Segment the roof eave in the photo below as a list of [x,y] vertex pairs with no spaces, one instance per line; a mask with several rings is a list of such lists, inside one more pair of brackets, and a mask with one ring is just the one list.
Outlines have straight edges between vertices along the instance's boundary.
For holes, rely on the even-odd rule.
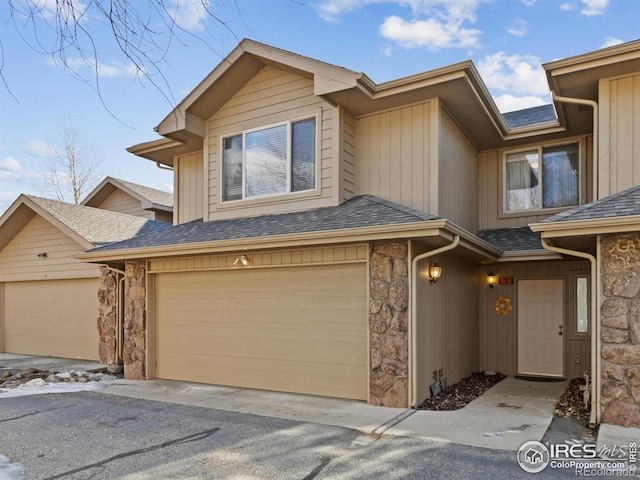
[[84,252],[74,256],[82,261],[90,263],[106,263],[145,258],[156,258],[180,255],[191,255],[284,248],[307,246],[365,242],[380,240],[429,238],[440,237],[450,242],[456,234],[462,237],[460,245],[468,252],[481,259],[493,261],[499,258],[502,252],[484,241],[446,220],[438,219],[401,224],[394,224],[371,227],[352,228],[314,232],[203,242],[105,251],[101,252]]
[[609,217],[605,217],[594,219],[581,220],[533,223],[529,225],[532,231],[541,233],[542,238],[551,238],[596,235],[623,232],[640,231],[640,215],[630,215],[632,216]]

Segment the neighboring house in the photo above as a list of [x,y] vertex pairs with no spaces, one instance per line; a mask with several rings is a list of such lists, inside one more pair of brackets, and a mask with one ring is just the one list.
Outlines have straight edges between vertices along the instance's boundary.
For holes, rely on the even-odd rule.
[[173,194],[112,177],[106,177],[80,204],[87,206],[132,215],[162,222],[173,223]]
[[[99,288],[106,280],[102,279],[108,272],[102,272],[99,266],[83,263],[73,257],[78,253],[113,242],[167,228],[167,224],[133,216],[21,194],[0,218],[0,352],[14,353],[97,360],[107,345],[100,346],[101,326],[96,324],[99,314]],[[111,307],[110,312],[102,311],[106,315],[111,314],[111,328],[116,329],[117,319],[122,317],[112,307],[118,303],[115,298],[105,299]]]
[[505,374],[563,378],[593,374],[593,421],[640,426],[640,207],[635,186],[640,185],[640,155],[635,135],[640,126],[640,41],[545,64],[554,104],[500,115],[474,65],[468,61],[378,85],[362,74],[245,39],[156,127],[162,139],[131,147],[128,151],[175,170],[175,225],[164,231],[101,247],[79,255],[82,260],[125,268],[127,300],[124,364],[128,378],[165,378],[361,399],[376,405],[414,407],[429,396],[434,371],[442,369],[449,385],[477,370],[496,370]]

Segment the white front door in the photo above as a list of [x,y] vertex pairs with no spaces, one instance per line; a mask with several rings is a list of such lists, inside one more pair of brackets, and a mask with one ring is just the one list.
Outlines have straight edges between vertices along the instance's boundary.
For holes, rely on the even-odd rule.
[[564,350],[564,281],[560,279],[551,279],[547,280],[518,280],[518,373],[521,374],[563,377]]

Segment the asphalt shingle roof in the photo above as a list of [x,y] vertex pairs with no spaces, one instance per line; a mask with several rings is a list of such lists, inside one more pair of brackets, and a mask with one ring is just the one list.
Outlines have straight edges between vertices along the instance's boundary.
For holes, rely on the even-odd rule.
[[30,195],[23,195],[26,197],[94,246],[98,246],[131,238],[137,235],[142,235],[168,228],[170,226],[166,223],[80,205],[76,205]]
[[336,207],[326,207],[303,211],[205,222],[198,220],[174,226],[160,232],[142,236],[94,249],[91,252],[162,246],[264,237],[270,236],[388,225],[436,220],[438,217],[369,195],[363,195],[351,199]]
[[174,200],[173,194],[149,187],[116,178],[112,179],[120,183],[144,198],[155,204],[173,208]]
[[640,215],[640,186],[635,186],[623,191],[595,201],[591,203],[579,206],[544,219],[541,223],[545,223],[567,221],[590,220],[596,219],[618,217]]
[[511,129],[524,127],[555,121],[557,120],[554,108],[552,104],[548,104],[540,106],[516,111],[503,113],[503,117],[507,125]]
[[542,250],[543,248],[540,239],[539,234],[535,233],[528,227],[515,227],[513,228],[506,228],[482,230],[478,232],[477,236],[488,243],[504,252],[513,251],[519,251]]

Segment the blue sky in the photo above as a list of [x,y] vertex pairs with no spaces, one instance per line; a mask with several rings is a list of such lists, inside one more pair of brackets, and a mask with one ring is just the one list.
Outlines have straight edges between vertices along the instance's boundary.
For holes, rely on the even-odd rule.
[[[549,103],[548,88],[539,64],[639,38],[640,1],[634,0],[293,0],[164,0],[181,31],[171,40],[159,18],[150,16],[158,44],[169,47],[164,55],[150,50],[152,58],[159,58],[160,74],[147,65],[148,78],[142,76],[120,50],[94,6],[109,3],[104,0],[67,0],[80,9],[88,8],[81,26],[91,34],[97,53],[97,60],[81,60],[79,51],[66,49],[66,69],[60,58],[40,52],[53,50],[56,44],[44,22],[51,19],[53,0],[11,0],[16,7],[29,3],[38,3],[41,17],[30,23],[16,10],[11,21],[8,2],[0,2],[0,63],[4,84],[0,83],[0,213],[21,193],[55,197],[46,185],[45,174],[49,170],[51,145],[61,145],[64,122],[76,128],[80,141],[99,162],[99,178],[108,175],[170,191],[172,187],[172,174],[125,151],[129,146],[158,138],[153,129],[189,91],[195,87],[244,37],[363,73],[378,83],[472,59],[502,112]],[[218,20],[203,14],[201,3],[205,1]],[[148,0],[129,0],[132,5],[146,5]],[[85,53],[91,50],[85,38],[80,45]]]

